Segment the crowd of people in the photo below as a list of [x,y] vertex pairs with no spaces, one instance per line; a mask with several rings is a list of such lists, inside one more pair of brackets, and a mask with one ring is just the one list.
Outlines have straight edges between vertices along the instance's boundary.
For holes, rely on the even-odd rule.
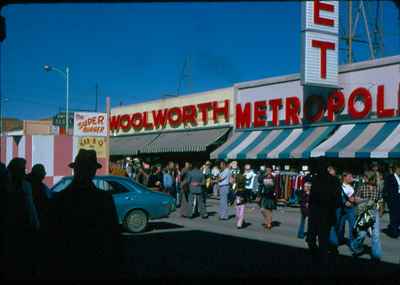
[[[56,261],[64,264],[64,270],[78,270],[84,264],[86,273],[96,274],[100,262],[105,273],[112,268],[111,261],[121,249],[116,248],[120,231],[114,203],[111,194],[96,190],[92,181],[97,169],[101,167],[94,151],[81,150],[73,163],[69,165],[74,171],[73,183],[56,197],[52,197],[52,193],[43,181],[46,175],[44,165],[34,165],[30,174],[25,175],[26,161],[21,158],[14,158],[7,167],[0,163],[1,192],[5,221],[5,254],[7,271],[20,270],[29,275],[36,261],[28,257],[36,254],[26,254],[44,247],[64,257],[61,261],[54,256],[38,263],[55,272],[59,272],[60,267],[52,268]],[[382,248],[380,240],[380,220],[387,204],[390,221],[386,234],[393,238],[400,237],[400,163],[394,164],[384,174],[380,169],[378,163],[374,162],[361,174],[356,175],[349,170],[339,172],[327,159],[319,159],[316,167],[305,173],[297,184],[300,209],[300,218],[297,237],[305,240],[309,247],[315,263],[323,266],[327,264],[329,253],[337,254],[339,246],[346,244],[356,257],[364,253],[364,240],[370,236],[372,243],[372,260],[379,262],[382,257]],[[219,199],[219,220],[224,221],[229,219],[229,207],[234,205],[236,212],[236,229],[245,229],[246,204],[258,204],[263,218],[263,227],[269,232],[273,227],[273,211],[277,208],[278,171],[269,165],[261,165],[256,172],[248,162],[241,168],[237,162],[219,161],[215,163],[185,162],[182,168],[178,163],[170,161],[163,168],[161,164],[152,165],[135,159],[126,161],[122,164],[111,163],[110,174],[125,176],[154,190],[165,192],[174,197],[181,217],[192,219],[198,215],[204,219],[208,219],[207,206],[207,198],[212,197]],[[96,268],[86,266],[92,259],[96,259]],[[20,262],[21,256],[26,256],[22,268]],[[94,242],[100,234],[103,238],[98,243]],[[26,242],[26,236],[30,236],[31,244]],[[82,263],[74,261],[78,256]],[[348,224],[347,237],[345,228]],[[108,250],[104,246],[105,242],[108,246]]]
[[[347,244],[355,256],[362,254],[364,240],[368,235],[372,240],[372,256],[374,260],[380,260],[382,255],[380,240],[380,219],[384,213],[386,204],[389,210],[390,222],[388,227],[385,231],[389,237],[396,238],[400,236],[400,167],[399,163],[393,165],[384,172],[378,163],[374,162],[365,169],[363,173],[354,173],[346,169],[337,174],[337,169],[326,160],[320,159],[316,167],[304,175],[296,187],[302,191],[296,191],[300,208],[300,218],[297,237],[306,240],[313,252],[318,248],[324,252],[338,253],[338,246]],[[207,218],[207,213],[205,209],[207,197],[219,198],[219,220],[228,220],[228,208],[234,205],[236,209],[236,227],[241,230],[246,224],[245,220],[246,204],[253,203],[258,203],[264,221],[263,225],[267,230],[271,230],[273,226],[273,210],[277,209],[278,183],[277,177],[279,173],[273,166],[261,165],[258,171],[254,170],[250,164],[246,163],[241,169],[236,161],[229,162],[223,161],[215,162],[207,161],[203,164],[186,162],[183,168],[173,162],[167,162],[165,169],[159,164],[152,167],[137,159],[127,162],[125,175],[158,191],[164,191],[175,197],[182,217],[193,218],[198,212],[203,218]],[[348,239],[345,238],[345,228],[348,224]]]

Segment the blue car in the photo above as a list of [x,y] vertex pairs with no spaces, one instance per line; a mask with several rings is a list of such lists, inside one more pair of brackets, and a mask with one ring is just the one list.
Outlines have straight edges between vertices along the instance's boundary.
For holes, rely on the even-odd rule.
[[[146,187],[128,178],[116,176],[95,176],[93,182],[98,189],[109,192],[112,194],[116,206],[119,222],[127,231],[135,233],[146,231],[145,230],[148,224],[149,220],[165,218],[167,217],[176,210],[176,202],[174,198],[167,194],[153,191]],[[72,182],[72,177],[64,177],[56,184],[51,189],[52,196],[57,193],[65,189]]]

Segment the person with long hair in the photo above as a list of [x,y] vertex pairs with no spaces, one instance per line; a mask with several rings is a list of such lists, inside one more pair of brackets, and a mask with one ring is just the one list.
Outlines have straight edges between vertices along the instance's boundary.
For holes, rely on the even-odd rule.
[[264,176],[263,175],[261,190],[259,194],[261,199],[260,204],[262,214],[264,218],[264,224],[263,224],[266,229],[271,230],[272,228],[272,213],[275,208],[276,210],[275,190],[274,177],[272,173],[272,167],[266,167],[266,172]]

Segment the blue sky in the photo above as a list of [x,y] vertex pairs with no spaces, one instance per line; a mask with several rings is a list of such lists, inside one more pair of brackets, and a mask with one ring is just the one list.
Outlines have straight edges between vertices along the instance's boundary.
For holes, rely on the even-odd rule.
[[[183,64],[186,57],[190,56],[190,81],[185,82],[181,93],[197,92],[231,86],[233,83],[298,72],[300,65],[300,2],[267,2],[243,3],[209,3],[123,4],[15,5],[4,8],[2,12],[7,21],[7,38],[2,45],[1,56],[2,95],[9,100],[4,105],[3,115],[25,119],[38,119],[52,116],[65,106],[65,80],[56,72],[45,73],[42,66],[47,63],[62,68],[68,65],[71,71],[70,90],[70,106],[74,109],[94,110],[95,104],[95,85],[99,84],[99,100],[100,110],[105,110],[105,96],[111,96],[112,106],[130,104],[159,98],[164,94],[176,94]],[[400,34],[397,9],[391,1],[384,1],[385,56],[400,54]],[[368,59],[368,49],[355,46],[357,60]],[[341,1],[341,29],[346,26],[345,3]],[[345,53],[341,53],[341,59],[345,59]]]

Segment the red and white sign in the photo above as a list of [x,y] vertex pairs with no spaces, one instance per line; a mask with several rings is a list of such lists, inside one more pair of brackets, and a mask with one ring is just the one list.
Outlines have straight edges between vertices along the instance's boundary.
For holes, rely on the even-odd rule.
[[338,1],[328,1],[315,0],[311,1],[302,1],[302,48],[301,79],[302,85],[316,86],[336,88],[339,84],[338,79],[338,71],[339,31],[338,27],[339,23],[339,5]]
[[[128,132],[132,130],[139,131],[144,130],[154,130],[163,129],[168,125],[174,127],[178,127],[183,124],[196,126],[200,120],[205,125],[207,125],[209,120],[213,120],[214,123],[217,123],[222,119],[219,117],[223,117],[222,121],[229,122],[230,114],[229,105],[230,107],[230,100],[226,100],[222,103],[215,101],[178,107],[174,107],[157,110],[153,110],[150,112],[137,112],[130,114],[120,114],[111,116],[110,121],[110,127],[111,131],[119,131],[120,129],[124,132]],[[209,111],[212,111],[212,117],[209,116]]]
[[106,113],[96,113],[80,112],[76,112],[74,118],[74,136],[103,136],[103,137],[108,135],[108,122]]
[[[316,123],[321,121],[326,116],[328,122],[334,122],[337,115],[341,115],[347,108],[349,117],[354,120],[367,119],[372,112],[376,112],[377,118],[391,118],[400,115],[400,106],[385,106],[385,96],[392,98],[394,94],[385,94],[385,85],[378,85],[370,90],[364,87],[356,87],[349,95],[341,91],[333,91],[328,97],[326,103],[318,100],[312,100],[303,104],[301,98],[296,96],[266,100],[249,102],[236,105],[236,128],[245,128],[274,127],[279,126],[279,119],[284,109],[284,125],[296,125],[301,124],[302,120],[301,113],[312,123]],[[318,110],[313,114],[308,116],[307,107],[308,103],[311,110],[312,105]],[[267,113],[273,113],[268,116]],[[316,99],[320,97],[316,95]],[[373,103],[377,104],[374,107]]]

